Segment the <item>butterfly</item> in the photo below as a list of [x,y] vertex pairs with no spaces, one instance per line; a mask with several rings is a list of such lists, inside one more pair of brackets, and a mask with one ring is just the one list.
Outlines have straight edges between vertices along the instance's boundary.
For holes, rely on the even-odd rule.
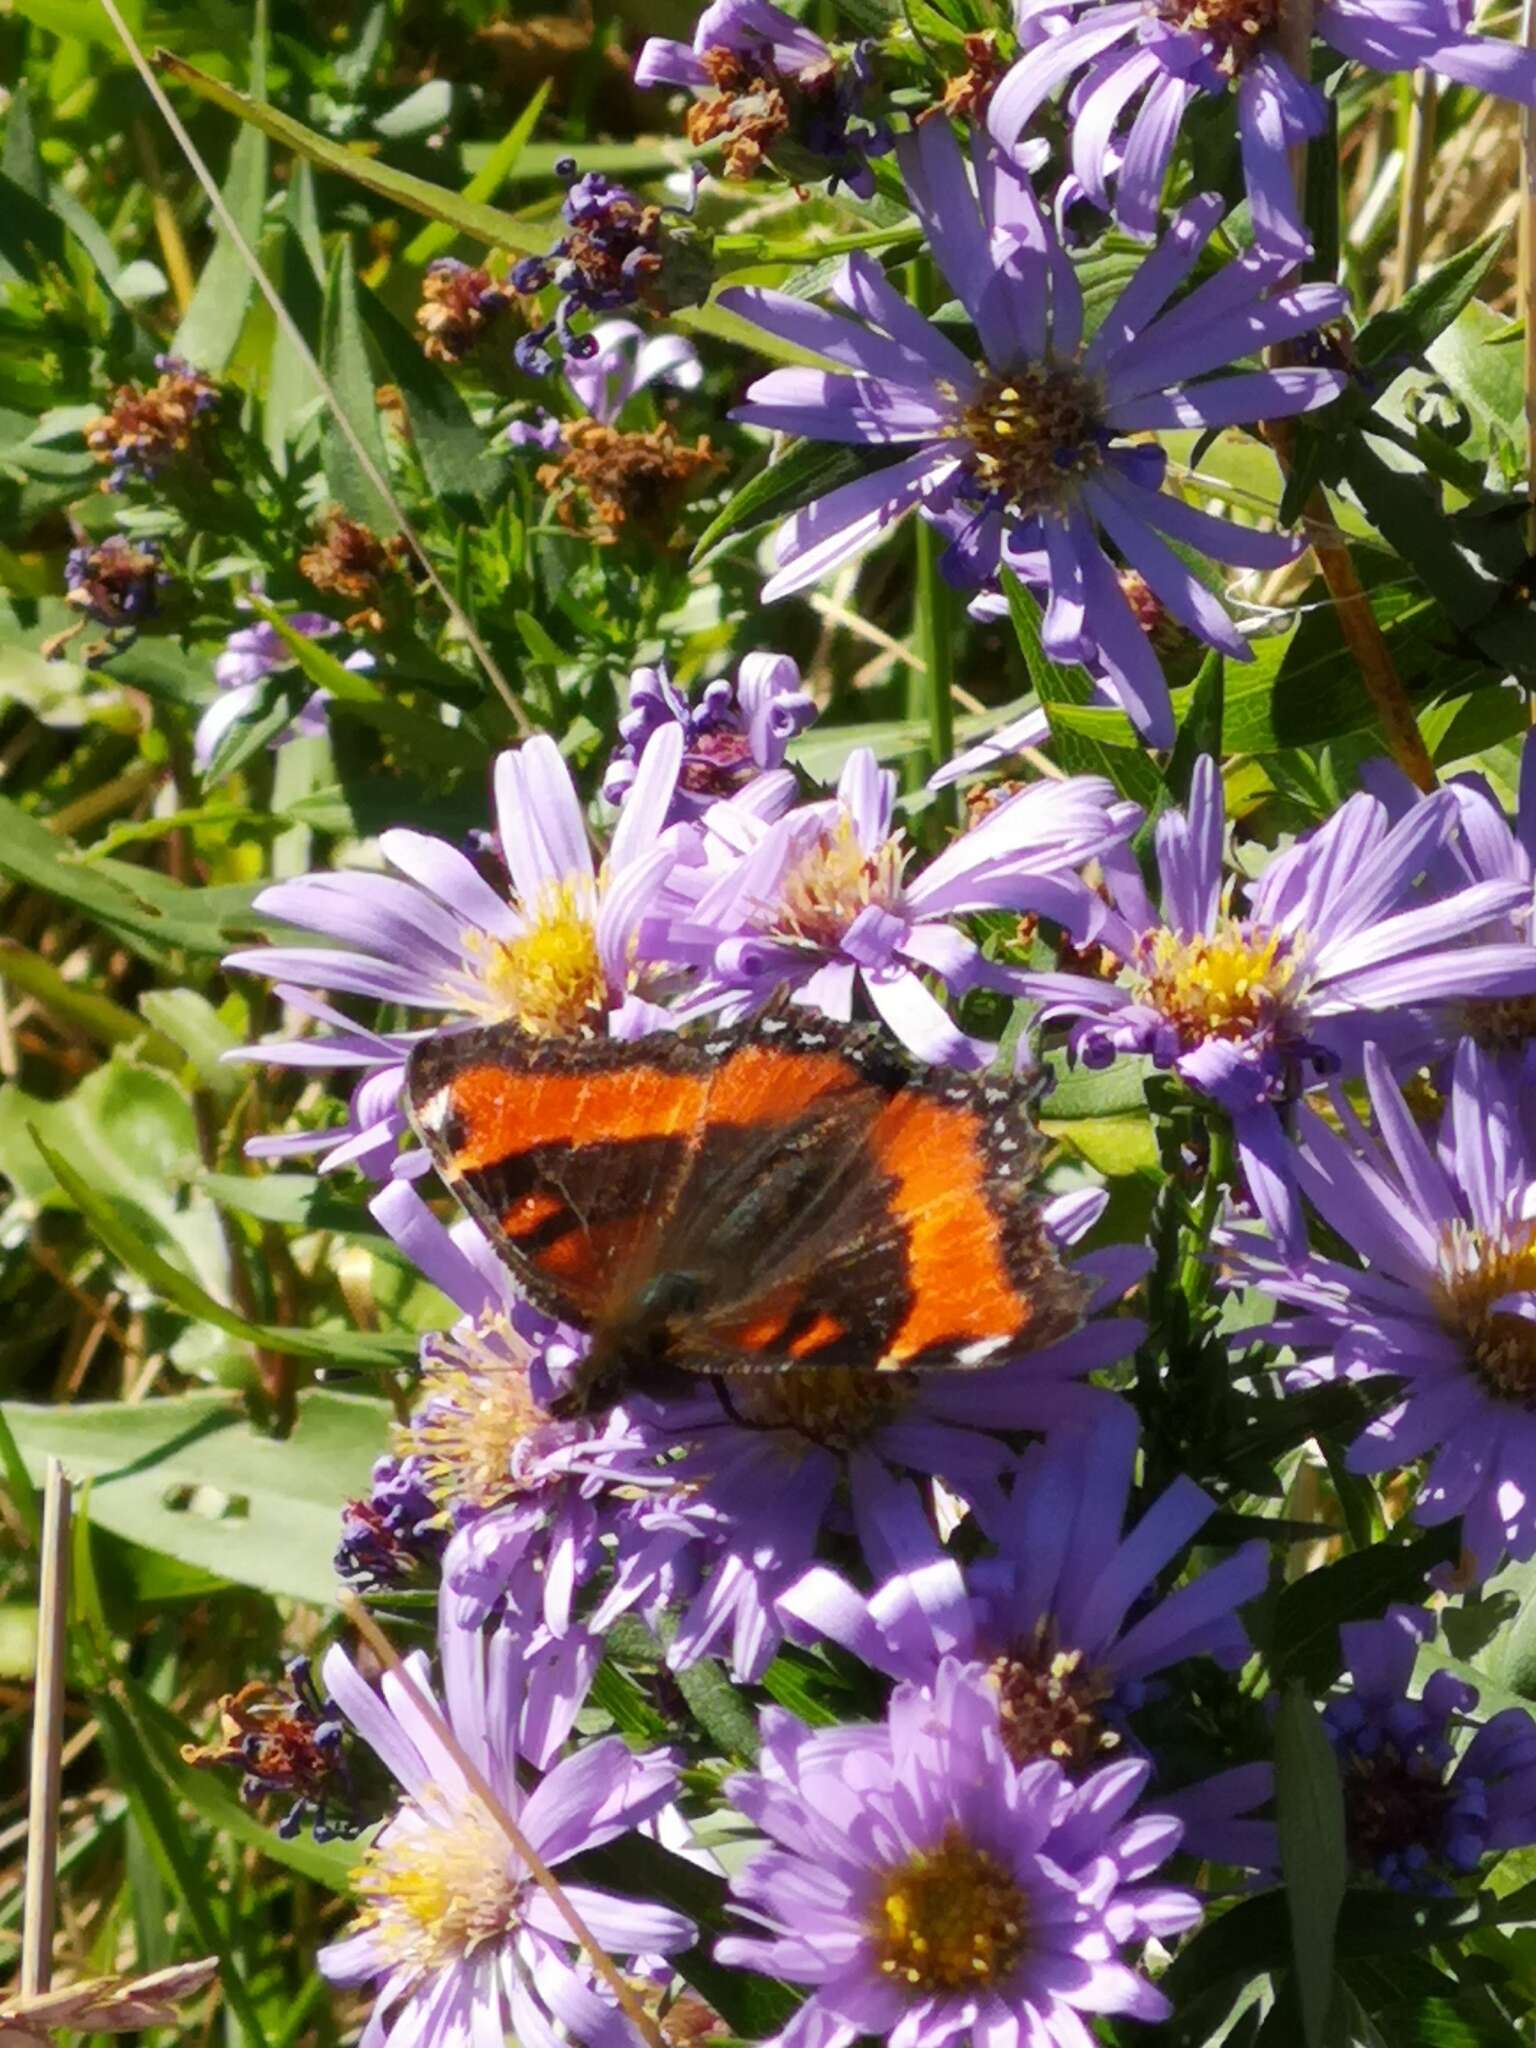
[[1032,1186],[1043,1144],[1033,1119],[1038,1084],[913,1066],[875,1028],[769,1014],[741,1028],[656,1033],[633,1040],[540,1041],[502,1024],[431,1038],[413,1048],[405,1084],[412,1121],[443,1179],[540,1309],[591,1337],[590,1351],[559,1412],[609,1404],[627,1391],[675,1385],[677,1373],[731,1376],[842,1367],[886,1373],[938,1367],[979,1367],[1057,1339],[1078,1323],[1085,1288],[1061,1263],[1045,1232]]

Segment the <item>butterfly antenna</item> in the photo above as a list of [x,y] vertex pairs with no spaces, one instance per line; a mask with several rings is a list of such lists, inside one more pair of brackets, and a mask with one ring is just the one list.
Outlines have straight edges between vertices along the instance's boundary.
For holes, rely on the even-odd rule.
[[208,198],[213,213],[268,304],[281,331],[307,367],[365,477],[384,500],[401,536],[413,551],[456,628],[505,703],[517,730],[526,736],[531,729],[527,715],[480,634],[428,554],[389,481],[359,435],[308,342],[241,231],[218,186],[114,0],[98,0],[103,11]]
[[669,2048],[655,2020],[645,2009],[635,1990],[593,1934],[551,1868],[543,1860],[468,1753],[432,1697],[401,1658],[381,1626],[353,1591],[342,1592],[340,1604],[349,1621],[387,1670],[410,1694],[412,1703],[462,1771],[470,1787],[507,1838],[509,1844],[564,1919],[572,1935],[649,2048]]

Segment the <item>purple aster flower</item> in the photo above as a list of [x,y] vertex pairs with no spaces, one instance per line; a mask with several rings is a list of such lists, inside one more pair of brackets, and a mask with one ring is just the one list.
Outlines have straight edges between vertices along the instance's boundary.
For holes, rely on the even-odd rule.
[[1515,883],[1478,883],[1438,900],[1425,900],[1416,887],[1459,824],[1458,798],[1442,790],[1393,826],[1381,801],[1363,792],[1349,799],[1326,824],[1270,863],[1240,911],[1224,869],[1225,803],[1218,765],[1206,756],[1196,763],[1188,811],[1167,810],[1155,828],[1163,907],[1155,909],[1136,863],[1118,850],[1102,861],[1111,904],[1094,937],[1126,970],[1119,980],[1017,970],[1010,985],[1045,1000],[1044,1018],[1076,1017],[1071,1049],[1089,1065],[1104,1066],[1121,1053],[1146,1054],[1230,1117],[1248,1192],[1288,1258],[1306,1248],[1295,1188],[1295,1156],[1282,1119],[1283,1107],[1312,1080],[1358,1062],[1361,1034],[1379,1038],[1399,1009],[1431,1014],[1443,1048],[1458,1036],[1462,1000],[1536,991],[1536,955],[1530,947],[1471,943],[1489,920],[1514,909],[1521,895]]
[[641,305],[660,315],[701,302],[708,292],[713,271],[706,246],[679,210],[645,202],[601,173],[579,175],[574,159],[565,158],[555,168],[568,184],[563,209],[566,231],[546,257],[525,257],[510,273],[509,283],[518,294],[534,295],[553,285],[558,297],[553,319],[519,338],[513,352],[519,368],[532,375],[544,374],[555,365],[548,344],[554,340],[564,358],[591,357],[600,347],[594,332],[577,333],[576,321]]
[[1509,1708],[1479,1726],[1465,1746],[1455,1740],[1479,1698],[1476,1689],[1443,1670],[1431,1674],[1417,1700],[1408,1692],[1421,1642],[1434,1637],[1434,1619],[1427,1611],[1394,1604],[1382,1620],[1342,1625],[1340,1635],[1353,1684],[1326,1705],[1322,1719],[1341,1766],[1349,1857],[1354,1867],[1399,1891],[1447,1895],[1476,1873],[1487,1855],[1536,1843],[1536,1722],[1524,1708]]
[[1294,1177],[1325,1221],[1362,1258],[1363,1270],[1317,1251],[1280,1264],[1252,1233],[1231,1233],[1222,1243],[1229,1280],[1257,1284],[1289,1310],[1277,1332],[1303,1359],[1289,1377],[1292,1385],[1391,1378],[1397,1394],[1349,1450],[1351,1470],[1394,1470],[1432,1453],[1432,1464],[1414,1507],[1415,1519],[1432,1526],[1462,1516],[1462,1542],[1479,1579],[1495,1572],[1505,1552],[1522,1562],[1536,1553],[1536,1166],[1525,1135],[1518,1093],[1488,1053],[1468,1040],[1456,1050],[1449,1103],[1432,1141],[1416,1126],[1381,1048],[1368,1048],[1364,1066],[1377,1126],[1373,1135],[1351,1113],[1341,1135],[1315,1114],[1300,1120]]
[[[636,1471],[636,1441],[649,1444],[653,1472],[672,1484],[641,1509],[639,1519],[661,1547],[671,1542],[682,1612],[669,1655],[677,1667],[724,1647],[733,1670],[746,1683],[759,1678],[784,1636],[776,1601],[812,1566],[823,1530],[853,1533],[863,1556],[884,1572],[900,1568],[905,1515],[889,1527],[893,1473],[938,1481],[973,1505],[996,1496],[1017,1459],[1005,1433],[1054,1431],[1090,1423],[1115,1399],[1085,1380],[1128,1356],[1146,1332],[1136,1318],[1108,1313],[1140,1279],[1148,1262],[1144,1247],[1117,1246],[1082,1254],[1073,1263],[1084,1290],[1080,1327],[985,1373],[961,1370],[897,1374],[825,1367],[732,1381],[723,1400],[716,1391],[628,1401],[620,1412],[631,1433],[572,1459],[594,1476],[623,1487]],[[1098,1221],[1108,1197],[1091,1189],[1043,1203],[1041,1224],[1058,1250],[1073,1243]],[[615,1610],[601,1606],[588,1624],[599,1633]]]
[[980,1666],[1000,1699],[1002,1741],[1016,1765],[1050,1757],[1075,1781],[1122,1749],[1146,1753],[1135,1734],[1134,1713],[1153,1695],[1155,1677],[1193,1657],[1210,1657],[1228,1669],[1245,1663],[1251,1648],[1236,1609],[1262,1592],[1267,1578],[1266,1546],[1256,1540],[1157,1601],[1148,1598],[1156,1581],[1197,1536],[1216,1503],[1190,1480],[1179,1477],[1123,1536],[1137,1453],[1137,1418],[1128,1406],[1114,1401],[1087,1430],[1063,1431],[1024,1453],[1005,1499],[983,1494],[976,1517],[993,1547],[965,1569],[943,1550],[915,1493],[897,1482],[882,1519],[901,1568],[866,1599],[830,1567],[816,1566],[780,1600],[780,1613],[814,1635],[829,1638],[892,1678],[928,1684],[947,1655]]
[[948,1661],[930,1689],[899,1685],[882,1724],[812,1732],[777,1708],[764,1712],[760,1771],[728,1780],[727,1795],[772,1842],[733,1880],[733,1894],[764,1933],[724,1938],[715,1951],[722,1962],[812,1987],[808,2000],[775,2041],[776,2048],[847,2048],[860,2037],[889,2038],[909,2048],[939,2048],[963,2035],[996,2048],[1091,2048],[1093,2014],[1165,2018],[1169,2002],[1120,1955],[1128,1944],[1185,1931],[1202,1915],[1193,1894],[1147,1881],[1178,1843],[1179,1823],[1164,1815],[1130,1817],[1149,1770],[1135,1759],[1109,1764],[1075,1787],[1053,1761],[1017,1765],[1007,1751],[996,1692],[977,1670]]
[[97,544],[76,546],[68,555],[65,568],[66,602],[94,621],[111,629],[133,629],[159,611],[159,591],[171,580],[163,568],[161,548],[152,540],[138,541],[116,532]]
[[1089,777],[1033,783],[993,809],[913,877],[906,874],[909,853],[894,825],[896,778],[862,747],[849,754],[834,798],[807,804],[771,822],[722,803],[704,819],[711,841],[736,832],[738,856],[678,870],[675,887],[695,894],[693,909],[652,942],[705,974],[698,1002],[719,1001],[731,1015],[751,1013],[786,985],[826,1015],[848,1021],[860,992],[899,1040],[922,1060],[977,1068],[989,1064],[995,1050],[962,1034],[927,984],[933,975],[954,995],[994,983],[996,971],[953,921],[982,911],[1034,912],[1052,917],[1085,940],[1092,937],[1105,906],[1074,870],[1120,846],[1136,823],[1135,806],[1118,803],[1108,782]]
[[1328,403],[1346,383],[1337,371],[1291,367],[1209,376],[1342,313],[1348,296],[1332,285],[1284,286],[1285,262],[1251,253],[1228,265],[1166,311],[1222,216],[1219,198],[1200,196],[1184,208],[1085,346],[1082,296],[1071,266],[1037,204],[1024,169],[978,135],[971,153],[974,184],[948,122],[929,121],[898,145],[910,200],[936,257],[978,330],[980,363],[902,299],[869,256],[854,255],[831,287],[854,320],[776,291],[742,287],[723,292],[719,303],[774,335],[842,366],[840,370],[780,369],[755,382],[735,418],[814,440],[912,447],[901,459],[813,501],[781,528],[766,599],[803,589],[869,546],[914,508],[952,536],[942,562],[951,581],[972,590],[994,581],[1001,567],[1049,586],[1043,641],[1053,657],[1101,665],[1116,698],[1151,744],[1171,744],[1174,726],[1164,673],[1118,581],[1106,542],[1138,572],[1171,616],[1202,640],[1243,661],[1252,655],[1224,608],[1180,560],[1168,540],[1244,568],[1272,568],[1295,558],[1301,543],[1212,517],[1163,489],[1167,456],[1153,441],[1128,439],[1162,427],[1217,428],[1294,415]]
[[[399,827],[382,833],[378,847],[396,873],[321,872],[269,887],[254,907],[281,924],[302,927],[336,943],[317,947],[277,945],[233,953],[225,965],[271,976],[297,989],[332,990],[433,1013],[435,1023],[505,1019],[538,1036],[610,1030],[622,1036],[653,1027],[661,1015],[636,983],[635,946],[641,923],[655,913],[679,847],[665,829],[682,757],[682,733],[670,726],[649,746],[600,868],[594,859],[581,802],[554,741],[542,735],[500,755],[495,766],[496,851],[510,890],[446,841]],[[328,1064],[362,1065],[369,1069],[346,1136],[346,1159],[367,1171],[388,1171],[405,1125],[398,1091],[411,1034],[365,1034],[335,1011],[324,1016],[341,1027],[334,1037],[248,1047],[237,1057],[316,1068]]]
[[[990,131],[1005,147],[1017,143],[1043,101],[1070,78],[1078,77],[1067,106],[1072,165],[1084,193],[1130,231],[1150,238],[1156,231],[1163,186],[1185,110],[1202,93],[1234,92],[1244,175],[1257,245],[1266,253],[1295,263],[1311,249],[1298,210],[1288,150],[1324,131],[1328,106],[1321,90],[1297,77],[1281,50],[1279,0],[1163,0],[1154,11],[1139,0],[1017,0],[1017,24],[1025,51],[991,99]],[[1387,73],[1423,68],[1527,104],[1536,104],[1536,54],[1511,43],[1469,34],[1475,0],[1321,0],[1312,21],[1318,36],[1348,57]],[[1118,161],[1112,203],[1106,170]]]
[[[232,632],[214,663],[214,679],[222,694],[214,698],[199,720],[193,740],[193,761],[200,771],[206,769],[225,733],[254,707],[264,678],[294,661],[293,654],[272,625],[265,620]],[[318,689],[307,699],[279,738],[321,737],[326,733],[325,707],[329,692]],[[338,622],[321,613],[301,612],[288,615],[285,623],[294,631],[312,639],[326,638],[342,630]],[[355,672],[370,672],[376,665],[374,656],[358,649],[344,659],[343,666]]]
[[[522,1690],[532,1680],[510,1635],[465,1631],[444,1666],[447,1726],[492,1795],[488,1802],[425,1709],[431,1698],[425,1657],[416,1654],[375,1692],[336,1646],[322,1667],[327,1687],[358,1732],[388,1765],[403,1789],[402,1803],[365,1852],[351,1882],[360,1905],[349,1933],[319,1951],[320,1970],[331,1983],[379,1985],[367,2039],[404,2048],[428,2038],[500,2042],[511,2034],[528,2048],[563,2048],[564,2037],[612,2046],[632,2037],[607,1994],[594,1986],[556,1906],[529,1874],[498,1815],[508,1813],[545,1864],[555,1867],[654,1818],[673,1796],[677,1771],[668,1752],[634,1756],[618,1736],[598,1741],[559,1762],[529,1790],[520,1775],[516,1733],[522,1717]],[[617,1959],[666,1955],[692,1944],[695,1928],[672,1910],[571,1882],[564,1889],[594,1936]]]
[[634,670],[629,680],[629,709],[619,722],[619,740],[603,783],[603,796],[614,805],[622,805],[634,785],[643,753],[657,730],[671,722],[681,727],[685,751],[672,806],[675,818],[699,818],[716,799],[733,796],[758,776],[783,768],[789,743],[815,721],[817,706],[802,684],[800,668],[790,656],[759,652],[746,655],[738,665],[734,683],[722,677],[707,682],[693,703],[671,680],[665,667]]
[[891,147],[889,131],[866,116],[863,105],[873,74],[864,45],[840,53],[770,0],[713,0],[700,17],[691,44],[654,36],[645,43],[635,67],[635,80],[641,87],[681,86],[698,95],[686,119],[687,140],[697,148],[723,141],[725,176],[749,180],[766,160],[792,181],[827,178],[832,192],[842,183],[863,200],[874,196],[874,178],[868,161]]

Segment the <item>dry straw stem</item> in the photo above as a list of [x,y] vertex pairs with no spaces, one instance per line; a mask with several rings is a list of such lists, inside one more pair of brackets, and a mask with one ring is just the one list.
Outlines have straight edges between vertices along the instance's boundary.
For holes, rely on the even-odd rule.
[[544,1890],[627,2017],[650,2048],[669,2048],[663,2035],[632,1986],[594,1936],[551,1869],[539,1855],[460,1742],[436,1704],[401,1659],[381,1627],[354,1593],[342,1593],[342,1611],[382,1663],[411,1694],[412,1702],[461,1769],[464,1777],[537,1883]]
[[99,0],[100,6],[163,117],[185,159],[202,186],[220,226],[237,250],[283,333],[308,368],[365,476],[388,506],[398,530],[415,554],[453,623],[505,703],[517,730],[525,736],[531,729],[524,710],[480,634],[429,557],[387,477],[381,471],[346,414],[307,341],[234,220],[215,180],[165,93],[114,0]]
[[[1303,524],[1336,612],[1342,637],[1354,656],[1380,722],[1389,753],[1418,788],[1427,792],[1436,786],[1436,773],[1410,702],[1348,550],[1334,522],[1321,485],[1310,494],[1303,512]],[[1279,41],[1282,54],[1300,79],[1310,81],[1314,0],[1282,0],[1279,19]],[[1295,427],[1291,419],[1269,423],[1268,436],[1283,470],[1289,474]],[[1299,144],[1291,149],[1292,178],[1299,198],[1305,188],[1307,144]]]
[[46,1471],[41,1539],[41,1574],[31,1750],[20,1989],[24,1998],[42,1996],[51,1986],[68,1601],[68,1566],[72,1487],[58,1459],[51,1458]]

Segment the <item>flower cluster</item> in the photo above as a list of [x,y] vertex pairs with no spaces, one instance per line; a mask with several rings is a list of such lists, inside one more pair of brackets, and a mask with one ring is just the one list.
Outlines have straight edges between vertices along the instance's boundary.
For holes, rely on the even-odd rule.
[[152,481],[188,451],[202,422],[219,404],[216,384],[179,357],[162,353],[154,361],[160,376],[152,386],[124,385],[115,390],[109,411],[86,424],[86,443],[98,460],[111,466],[102,488],[118,490],[132,477]]
[[82,544],[71,550],[66,563],[66,602],[93,620],[111,629],[132,629],[156,614],[160,590],[168,581],[159,544],[117,533],[94,545]]

